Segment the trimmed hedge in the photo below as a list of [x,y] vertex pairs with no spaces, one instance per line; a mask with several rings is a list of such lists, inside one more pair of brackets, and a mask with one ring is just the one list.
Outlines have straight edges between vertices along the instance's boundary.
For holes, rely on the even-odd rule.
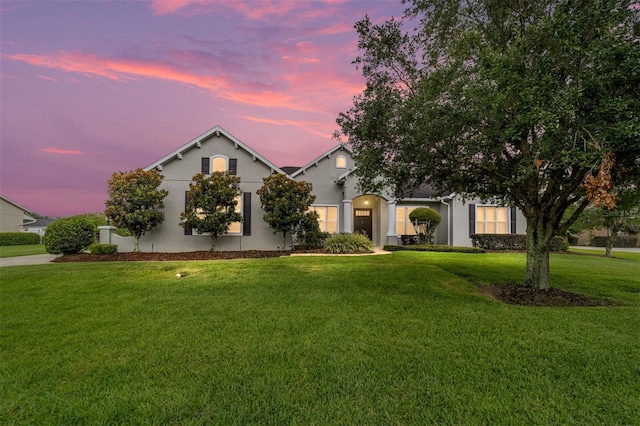
[[29,245],[36,245],[41,243],[41,238],[38,234],[30,232],[4,232],[0,234],[0,246],[6,246]]
[[107,255],[116,254],[117,252],[117,245],[111,244],[93,244],[88,247],[88,250],[92,253],[90,254],[99,255]]
[[475,247],[463,247],[443,245],[386,245],[382,248],[387,251],[418,251],[441,252],[464,253],[485,253],[487,252],[483,249]]
[[[637,242],[638,239],[637,236],[618,236],[614,242],[613,247],[618,248],[634,248],[638,247]],[[608,237],[604,236],[597,236],[593,237],[594,241],[594,246],[599,247],[606,247]]]
[[324,250],[329,253],[336,254],[363,253],[372,253],[373,244],[366,235],[355,233],[340,233],[342,234],[337,234],[330,237],[325,241]]
[[[482,248],[486,250],[497,251],[526,251],[526,234],[473,234],[471,237],[473,246]],[[550,251],[564,251],[568,250],[569,245],[563,237],[557,236],[552,239],[550,247]]]
[[95,242],[95,225],[85,217],[79,216],[71,216],[73,217],[59,219],[49,225],[46,230],[44,238],[45,247],[48,253],[55,254],[74,254],[82,251]]

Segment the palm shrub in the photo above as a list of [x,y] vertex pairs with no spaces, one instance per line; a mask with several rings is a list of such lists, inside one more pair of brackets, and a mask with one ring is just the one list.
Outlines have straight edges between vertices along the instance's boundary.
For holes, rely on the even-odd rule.
[[82,251],[95,242],[95,228],[93,223],[85,217],[81,216],[73,216],[71,217],[59,219],[49,225],[46,229],[44,237],[45,248],[48,253],[55,254],[74,254]]
[[325,242],[324,249],[329,253],[335,254],[356,253],[372,253],[373,244],[366,235],[358,233],[341,233],[329,237]]
[[429,208],[422,207],[414,209],[408,216],[415,228],[420,240],[420,244],[433,244],[433,236],[436,226],[441,222],[441,215],[433,209]]

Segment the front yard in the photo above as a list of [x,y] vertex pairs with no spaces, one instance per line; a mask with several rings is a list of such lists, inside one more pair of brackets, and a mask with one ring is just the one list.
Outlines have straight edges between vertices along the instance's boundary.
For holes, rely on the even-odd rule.
[[634,424],[640,411],[640,339],[640,261],[576,255],[552,255],[552,284],[561,289],[610,300],[614,306],[591,308],[540,308],[506,305],[483,295],[477,284],[521,282],[524,272],[524,254],[463,254],[398,252],[390,255],[359,257],[300,257],[192,262],[83,263],[1,268],[0,374],[0,424],[441,424]]

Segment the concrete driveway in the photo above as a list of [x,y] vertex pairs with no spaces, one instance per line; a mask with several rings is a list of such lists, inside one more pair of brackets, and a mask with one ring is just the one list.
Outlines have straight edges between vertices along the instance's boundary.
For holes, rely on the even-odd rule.
[[51,254],[38,254],[40,255],[21,256],[4,258],[0,258],[0,267],[9,266],[34,265],[45,264],[50,262],[58,256]]

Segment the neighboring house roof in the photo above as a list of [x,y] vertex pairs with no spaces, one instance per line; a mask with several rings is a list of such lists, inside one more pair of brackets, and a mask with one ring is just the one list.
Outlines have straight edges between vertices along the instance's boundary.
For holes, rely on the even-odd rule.
[[36,219],[31,216],[29,210],[4,196],[0,195],[0,199],[1,199],[10,204],[23,211],[24,216],[23,219],[23,225],[25,225],[33,223]]
[[55,221],[57,219],[36,219],[35,222],[28,224],[29,227],[46,227]]
[[0,199],[1,199],[11,204],[19,209],[23,210],[26,214],[27,212],[28,214],[29,210],[15,202],[9,199],[4,196],[0,195]]
[[317,166],[319,162],[325,158],[330,158],[332,154],[333,154],[337,151],[344,151],[352,155],[353,153],[349,147],[344,144],[339,144],[334,147],[328,151],[324,153],[304,166],[299,168],[300,169],[289,175],[294,178],[299,175],[304,173],[307,169],[313,166]]
[[161,168],[167,163],[177,158],[181,158],[183,153],[195,147],[199,147],[208,140],[214,137],[219,137],[223,135],[229,139],[235,144],[236,148],[241,148],[253,156],[254,159],[259,161],[271,168],[274,172],[287,174],[285,172],[248,146],[217,124],[215,127],[198,136],[145,168],[145,170],[150,170],[157,167]]

